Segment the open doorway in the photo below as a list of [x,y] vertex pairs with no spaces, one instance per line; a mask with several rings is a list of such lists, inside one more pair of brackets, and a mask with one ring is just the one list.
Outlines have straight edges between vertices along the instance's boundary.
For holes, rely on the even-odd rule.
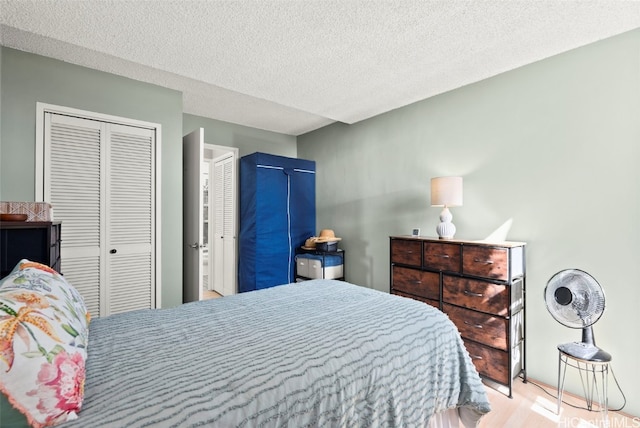
[[204,132],[202,128],[183,137],[184,187],[184,248],[183,301],[188,302],[218,296],[237,294],[237,189],[238,149],[204,143]]

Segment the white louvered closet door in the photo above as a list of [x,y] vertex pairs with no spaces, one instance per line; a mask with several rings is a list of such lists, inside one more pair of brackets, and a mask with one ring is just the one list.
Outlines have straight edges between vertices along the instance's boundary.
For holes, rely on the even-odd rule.
[[63,272],[68,281],[78,289],[93,316],[102,316],[137,309],[155,307],[154,249],[155,245],[155,179],[155,134],[153,130],[55,114],[45,113],[45,197],[54,207],[55,219],[62,221],[61,255]]
[[108,313],[113,314],[138,309],[151,308],[154,301],[153,289],[154,279],[153,251],[154,245],[154,175],[154,131],[128,126],[110,124],[107,128],[107,141],[108,174],[106,194],[107,214],[106,228],[107,250],[107,276],[108,280],[107,295]]
[[103,227],[105,207],[105,184],[101,175],[105,165],[104,146],[105,131],[104,123],[60,115],[45,114],[45,199],[53,205],[55,220],[62,220],[61,252],[62,270],[68,282],[78,289],[82,296],[88,309],[93,316],[99,315],[105,299],[100,286],[103,282],[104,260],[102,256],[105,236]]
[[215,242],[214,249],[214,273],[215,285],[214,289],[224,295],[235,294],[235,276],[236,250],[235,245],[236,241],[235,220],[235,210],[233,194],[235,172],[234,168],[235,162],[235,157],[231,156],[214,163],[214,173],[215,229],[214,238]]

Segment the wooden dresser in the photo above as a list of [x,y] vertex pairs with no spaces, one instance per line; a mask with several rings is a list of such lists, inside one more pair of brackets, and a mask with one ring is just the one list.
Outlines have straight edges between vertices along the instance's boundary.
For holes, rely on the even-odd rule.
[[390,236],[391,293],[422,301],[444,311],[457,327],[476,367],[481,376],[509,388],[509,397],[512,397],[513,379],[521,373],[526,381],[525,360],[525,242],[496,242],[452,240],[440,240],[436,238],[401,236]]
[[0,221],[0,279],[9,274],[21,259],[27,259],[45,264],[60,272],[61,267],[60,246],[61,222],[30,222]]

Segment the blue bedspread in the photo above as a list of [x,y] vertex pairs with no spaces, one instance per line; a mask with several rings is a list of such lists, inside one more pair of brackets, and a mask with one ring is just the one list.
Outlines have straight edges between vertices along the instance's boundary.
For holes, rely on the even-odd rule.
[[465,407],[478,417],[490,410],[485,390],[455,327],[443,313],[423,303],[338,281],[315,280],[271,288],[167,309],[138,311],[95,319],[90,326],[85,399],[79,418],[63,427],[180,427],[203,426],[228,427],[425,427],[433,413],[450,408]]

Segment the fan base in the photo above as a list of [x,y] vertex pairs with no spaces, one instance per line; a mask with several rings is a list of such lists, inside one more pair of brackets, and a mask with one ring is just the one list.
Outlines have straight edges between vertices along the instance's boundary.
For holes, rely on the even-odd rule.
[[578,359],[594,362],[609,362],[612,358],[610,354],[594,345],[582,342],[574,342],[558,345],[559,351]]

